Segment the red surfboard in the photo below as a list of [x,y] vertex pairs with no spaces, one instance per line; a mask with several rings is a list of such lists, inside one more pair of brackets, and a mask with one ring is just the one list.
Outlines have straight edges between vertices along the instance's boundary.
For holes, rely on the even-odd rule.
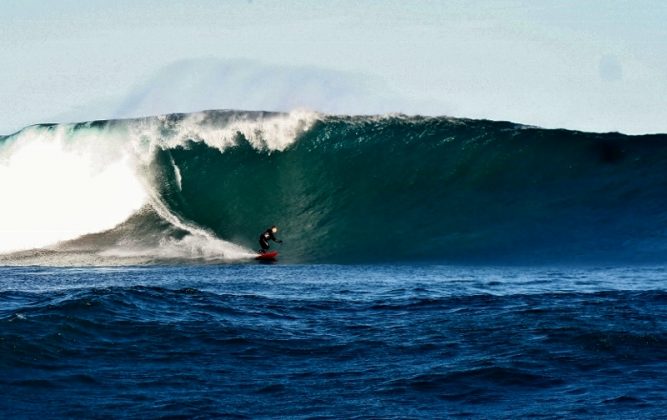
[[278,256],[278,252],[276,251],[272,251],[261,254],[258,254],[255,259],[257,260],[264,261],[275,261],[277,256]]

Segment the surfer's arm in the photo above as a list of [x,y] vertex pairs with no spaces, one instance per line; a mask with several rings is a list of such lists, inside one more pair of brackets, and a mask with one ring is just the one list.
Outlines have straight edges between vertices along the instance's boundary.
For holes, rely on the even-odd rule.
[[269,230],[267,233],[268,233],[268,239],[278,243],[282,243],[283,241],[276,238],[273,232]]

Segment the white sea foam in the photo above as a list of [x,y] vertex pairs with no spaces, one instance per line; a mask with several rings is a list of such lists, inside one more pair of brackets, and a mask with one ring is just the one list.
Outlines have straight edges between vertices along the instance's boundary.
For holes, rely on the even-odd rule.
[[[203,142],[209,146],[222,151],[237,144],[239,133],[253,146],[258,149],[271,151],[281,151],[287,148],[319,118],[320,114],[310,111],[298,110],[283,114],[270,114],[259,116],[252,113],[230,113],[229,117],[222,123],[211,123],[209,113],[205,112],[193,113],[178,121],[171,121],[168,115],[160,116],[129,125],[130,135],[134,141],[134,146],[139,149],[159,147],[173,147],[185,145],[187,141]],[[145,150],[140,154],[145,155]]]
[[[83,234],[108,229],[123,221],[145,203],[146,195],[130,155],[120,153],[113,153],[101,145],[97,151],[89,145],[78,147],[70,141],[71,133],[66,126],[48,130],[32,127],[21,132],[0,149],[0,194],[2,201],[0,208],[0,252],[4,252],[44,246],[59,241],[76,237]],[[100,158],[103,153],[107,153],[108,159]],[[85,144],[84,138],[77,141]]]
[[171,238],[164,238],[157,247],[137,247],[121,244],[99,252],[101,257],[114,257],[138,260],[168,260],[197,259],[211,261],[237,261],[255,258],[255,253],[235,244],[206,235],[192,234],[179,239]]

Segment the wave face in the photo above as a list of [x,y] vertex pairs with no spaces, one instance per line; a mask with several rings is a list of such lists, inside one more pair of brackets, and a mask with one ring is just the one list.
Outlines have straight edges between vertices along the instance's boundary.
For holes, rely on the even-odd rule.
[[[279,249],[287,262],[353,262],[410,261],[516,263],[616,261],[631,262],[662,261],[667,255],[667,135],[631,136],[541,129],[504,122],[398,116],[330,116],[303,112],[286,114],[256,112],[210,111],[201,113],[70,125],[33,126],[2,140],[0,168],[11,168],[13,152],[26,142],[46,147],[60,138],[60,150],[72,151],[104,168],[129,167],[132,171],[121,171],[116,184],[107,181],[95,183],[95,192],[127,188],[133,200],[116,193],[115,207],[120,205],[115,228],[108,226],[111,217],[83,237],[50,246],[47,250],[13,253],[13,260],[26,262],[46,255],[79,252],[97,258],[180,259],[249,259],[260,231],[276,223],[286,244]],[[76,195],[75,185],[61,185],[58,194],[68,193],[64,213],[76,216],[75,207],[89,198]],[[11,178],[11,184],[22,185],[23,179]],[[141,185],[141,193],[132,193],[135,185]]]

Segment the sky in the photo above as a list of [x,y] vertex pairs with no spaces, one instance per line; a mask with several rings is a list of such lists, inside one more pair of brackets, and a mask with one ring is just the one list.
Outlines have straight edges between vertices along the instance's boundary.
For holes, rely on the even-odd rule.
[[0,0],[0,133],[7,134],[34,123],[79,121],[214,109],[254,109],[288,111],[297,107],[342,114],[402,113],[507,120],[546,127],[598,131],[618,131],[633,134],[667,132],[667,2],[660,0],[459,0],[421,1],[191,0],[187,1],[153,0]]

